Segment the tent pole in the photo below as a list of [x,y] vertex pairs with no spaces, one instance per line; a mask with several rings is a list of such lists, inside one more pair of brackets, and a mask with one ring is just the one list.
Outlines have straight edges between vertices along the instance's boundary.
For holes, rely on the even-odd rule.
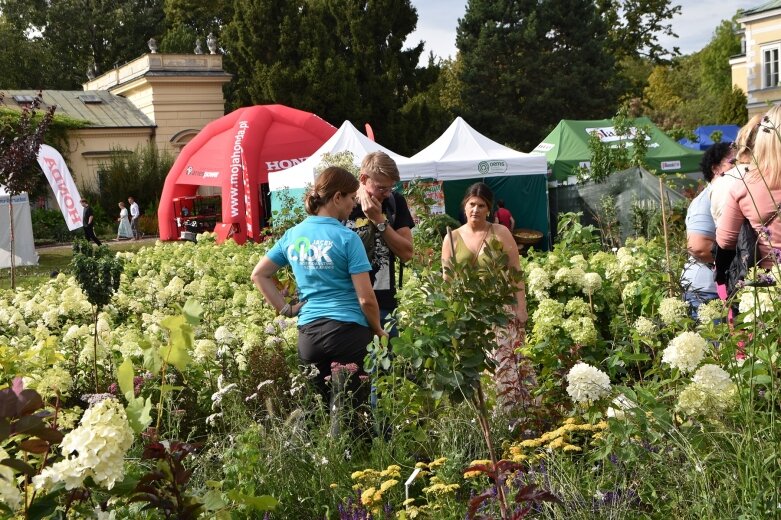
[[672,282],[671,264],[668,237],[668,231],[666,215],[665,198],[664,186],[662,176],[659,177],[660,198],[665,247],[668,281],[668,295],[673,297]]

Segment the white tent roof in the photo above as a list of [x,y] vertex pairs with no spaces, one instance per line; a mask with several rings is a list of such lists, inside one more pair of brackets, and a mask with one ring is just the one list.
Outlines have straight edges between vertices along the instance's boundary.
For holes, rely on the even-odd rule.
[[[447,130],[434,142],[410,158],[411,163],[418,162],[422,164],[433,162],[436,167],[436,180],[449,180],[504,176],[547,174],[547,164],[545,158],[522,153],[502,145],[482,135],[465,122],[461,117],[457,117]],[[409,179],[402,174],[403,181]]]
[[315,170],[321,163],[324,153],[352,152],[356,166],[360,166],[360,162],[366,154],[376,151],[383,151],[393,158],[399,169],[402,179],[409,179],[417,177],[434,177],[434,165],[429,161],[412,161],[408,158],[395,153],[371,140],[353,126],[349,121],[345,121],[335,134],[307,159],[301,163],[285,170],[277,172],[269,172],[269,191],[277,191],[287,188],[301,188],[313,183]]

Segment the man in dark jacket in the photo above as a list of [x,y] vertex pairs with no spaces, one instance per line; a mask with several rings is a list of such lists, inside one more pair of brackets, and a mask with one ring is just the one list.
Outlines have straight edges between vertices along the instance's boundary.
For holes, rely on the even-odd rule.
[[81,203],[84,209],[83,212],[83,227],[86,240],[95,242],[99,246],[103,245],[97,237],[94,232],[94,212],[86,199],[82,199]]

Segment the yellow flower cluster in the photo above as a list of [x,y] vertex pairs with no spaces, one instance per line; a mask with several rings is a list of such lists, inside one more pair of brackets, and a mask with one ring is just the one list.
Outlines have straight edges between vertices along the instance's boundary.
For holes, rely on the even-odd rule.
[[428,495],[432,494],[438,496],[442,496],[454,492],[461,487],[457,484],[448,484],[440,479],[439,477],[433,476],[430,480],[430,485],[423,488],[423,492]]
[[[470,469],[471,467],[484,465],[487,466],[491,466],[492,464],[491,460],[485,459],[480,459],[474,460],[469,464]],[[471,470],[464,472],[463,477],[465,479],[470,479],[480,475],[484,472],[478,469],[476,470]]]
[[583,444],[587,441],[590,435],[592,441],[600,439],[602,432],[607,428],[607,424],[604,420],[594,424],[579,424],[575,418],[567,418],[559,428],[545,433],[538,438],[524,440],[520,442],[511,444],[508,449],[509,453],[509,458],[515,462],[519,462],[539,457],[538,450],[543,449],[549,451],[560,450],[566,452],[582,452],[582,447],[574,443],[573,436],[584,437]]
[[390,465],[385,469],[380,471],[371,468],[353,472],[350,478],[357,483],[353,484],[353,489],[364,489],[361,493],[361,503],[365,506],[371,509],[373,514],[379,514],[382,504],[383,496],[388,490],[397,485],[399,481],[401,468],[397,465]]

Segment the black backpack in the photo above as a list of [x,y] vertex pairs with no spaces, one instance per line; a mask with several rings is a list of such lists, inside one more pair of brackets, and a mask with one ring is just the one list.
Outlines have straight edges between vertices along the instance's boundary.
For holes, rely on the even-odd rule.
[[[715,254],[716,276],[716,282],[725,284],[729,299],[742,287],[749,270],[757,265],[758,235],[748,219],[744,219],[740,229],[734,250],[726,250],[717,245]],[[776,215],[776,212],[766,221],[765,226],[769,225]]]

